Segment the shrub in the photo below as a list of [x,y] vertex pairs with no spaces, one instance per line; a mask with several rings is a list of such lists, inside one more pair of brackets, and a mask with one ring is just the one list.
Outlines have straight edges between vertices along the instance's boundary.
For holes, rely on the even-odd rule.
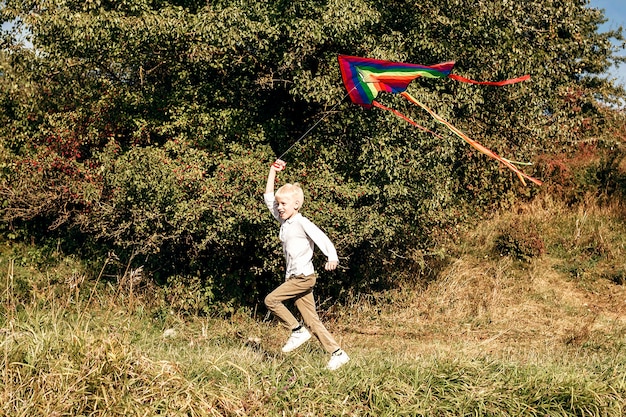
[[[600,77],[615,54],[606,44],[622,30],[599,34],[602,13],[572,0],[565,5],[536,2],[481,9],[445,3],[434,4],[383,2],[309,2],[305,8],[294,2],[194,2],[183,8],[180,1],[138,2],[82,2],[54,0],[35,14],[29,2],[9,1],[0,11],[3,20],[14,22],[14,33],[3,34],[0,55],[0,210],[7,227],[43,238],[54,229],[62,247],[102,257],[112,249],[131,268],[142,268],[160,284],[173,277],[208,286],[212,303],[258,302],[258,295],[281,280],[281,260],[275,225],[260,201],[268,164],[313,127],[317,128],[288,155],[289,169],[280,180],[302,181],[308,194],[305,214],[329,234],[338,247],[344,269],[321,282],[320,289],[337,297],[345,289],[383,287],[427,269],[423,254],[457,233],[456,225],[478,212],[505,207],[520,198],[532,198],[537,188],[523,188],[511,172],[472,149],[400,96],[388,94],[379,99],[438,133],[434,136],[413,128],[390,113],[341,102],[345,93],[337,66],[337,52],[430,64],[455,57],[459,74],[478,79],[504,79],[533,71],[533,81],[500,89],[424,78],[411,83],[424,103],[473,138],[506,157],[530,161],[538,150],[552,153],[597,133],[596,127],[607,118],[597,98],[621,98],[623,91]],[[517,256],[527,256],[540,246],[513,235],[502,238],[501,246]],[[19,29],[26,29],[33,47],[25,47],[18,42]],[[556,31],[547,17],[559,20],[563,30]],[[398,43],[398,37],[422,41]],[[481,43],[489,48],[467,48]],[[538,172],[551,172],[542,164]]]
[[545,251],[544,243],[536,227],[533,223],[525,222],[512,222],[499,231],[494,240],[494,250],[501,256],[510,256],[518,260],[527,262],[533,258],[543,255]]

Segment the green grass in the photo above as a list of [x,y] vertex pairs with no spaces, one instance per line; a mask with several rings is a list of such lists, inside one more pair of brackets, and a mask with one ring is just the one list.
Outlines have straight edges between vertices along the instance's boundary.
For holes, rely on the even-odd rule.
[[[53,415],[199,415],[352,415],[391,416],[406,415],[443,416],[474,415],[622,415],[622,405],[626,391],[624,351],[616,351],[610,357],[572,352],[569,359],[548,356],[522,361],[484,352],[467,355],[463,346],[452,346],[447,351],[426,355],[400,354],[372,348],[351,348],[352,361],[334,374],[323,369],[326,356],[315,343],[292,355],[276,354],[276,341],[267,339],[280,337],[274,326],[239,317],[236,322],[210,319],[178,323],[176,336],[164,338],[158,328],[130,315],[107,316],[107,311],[99,311],[100,318],[83,317],[78,321],[59,312],[48,315],[26,315],[15,325],[5,328],[2,346],[4,358],[2,404],[3,414],[12,416]],[[244,329],[263,338],[259,344],[249,342],[236,334]]]
[[[607,270],[623,268],[625,236],[620,207],[589,207],[581,211],[543,202],[526,207],[523,212],[503,213],[482,224],[447,252],[453,254],[435,282],[420,287],[408,282],[383,293],[357,295],[345,305],[334,305],[323,318],[353,359],[335,373],[324,369],[328,356],[315,340],[289,356],[279,352],[288,334],[275,323],[242,311],[225,318],[182,316],[169,310],[159,289],[146,284],[133,290],[95,277],[86,277],[78,260],[57,255],[56,262],[35,268],[19,253],[35,249],[15,244],[0,251],[0,295],[3,313],[0,324],[0,414],[8,416],[530,416],[623,416],[626,410],[626,288],[606,275]],[[524,256],[494,254],[503,242]],[[527,224],[533,224],[534,238],[515,240]],[[497,238],[513,223],[521,225],[504,240]],[[605,250],[589,252],[589,243],[605,242]],[[572,274],[573,267],[584,270],[584,274]]]
[[[467,355],[463,346],[451,346],[448,350],[427,355],[401,354],[371,347],[351,349],[352,361],[339,371],[332,373],[322,369],[326,356],[314,342],[293,355],[277,354],[277,343],[281,336],[274,326],[239,316],[234,320],[199,319],[177,323],[174,337],[163,337],[161,329],[140,317],[98,311],[96,317],[76,317],[57,311],[46,314],[23,313],[18,322],[5,327],[3,337],[2,412],[10,416],[55,415],[294,415],[357,415],[386,416],[409,415],[440,416],[477,415],[622,415],[622,405],[626,391],[624,351],[618,348],[609,356],[572,351],[569,358],[539,355],[533,360],[512,359],[484,352]],[[238,334],[245,330],[262,338],[257,344]]]

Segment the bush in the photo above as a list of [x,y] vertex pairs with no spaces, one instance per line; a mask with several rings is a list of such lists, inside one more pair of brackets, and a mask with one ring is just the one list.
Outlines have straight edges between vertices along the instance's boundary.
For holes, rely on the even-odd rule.
[[544,243],[535,225],[528,222],[513,222],[500,230],[494,241],[494,250],[501,256],[510,256],[518,260],[527,262],[536,257],[543,255],[545,251]]
[[[205,285],[211,304],[255,303],[265,290],[282,280],[282,261],[274,223],[260,200],[269,163],[305,134],[307,139],[287,155],[289,168],[280,181],[302,181],[308,199],[303,213],[325,230],[336,244],[345,270],[320,280],[320,292],[336,297],[345,290],[387,287],[398,279],[422,273],[429,261],[422,255],[457,233],[456,226],[476,213],[507,206],[537,193],[537,188],[523,188],[512,173],[474,150],[403,98],[386,93],[380,100],[437,132],[437,136],[422,133],[386,111],[369,110],[341,101],[345,94],[337,64],[338,52],[427,64],[455,58],[458,74],[478,79],[506,79],[533,71],[533,81],[500,88],[424,78],[411,83],[422,101],[469,135],[505,157],[530,161],[538,151],[552,153],[597,133],[596,127],[607,119],[597,98],[620,98],[624,92],[599,77],[615,58],[608,42],[622,32],[597,33],[603,14],[578,2],[559,3],[529,2],[478,10],[465,0],[457,4],[373,2],[308,2],[305,8],[295,2],[199,2],[182,7],[180,2],[83,2],[55,0],[34,14],[31,3],[8,0],[0,12],[2,20],[14,22],[14,33],[3,33],[0,55],[0,210],[7,229],[15,236],[56,234],[61,248],[101,257],[113,250],[124,264],[143,269],[159,283],[186,281],[194,287]],[[501,247],[518,256],[531,256],[540,244],[523,241],[522,235],[502,237]],[[19,29],[26,29],[33,47],[24,47],[18,41]],[[547,17],[558,20],[563,30],[553,31]],[[546,164],[538,172],[551,174]],[[624,186],[611,176],[616,188]]]

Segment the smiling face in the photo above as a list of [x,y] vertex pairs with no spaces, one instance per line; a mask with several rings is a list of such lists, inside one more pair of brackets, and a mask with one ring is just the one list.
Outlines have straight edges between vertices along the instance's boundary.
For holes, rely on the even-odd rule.
[[300,202],[296,200],[295,196],[291,194],[287,194],[283,195],[276,195],[276,201],[278,204],[278,211],[281,219],[286,220],[297,214],[300,206]]
[[298,211],[301,207],[304,200],[304,194],[298,182],[293,184],[287,183],[278,189],[275,194],[275,198],[277,203],[277,208],[281,219],[286,220],[298,213]]

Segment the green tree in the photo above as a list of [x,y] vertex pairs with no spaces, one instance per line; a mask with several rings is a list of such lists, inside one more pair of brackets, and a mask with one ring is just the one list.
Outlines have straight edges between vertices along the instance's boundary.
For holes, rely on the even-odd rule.
[[[2,212],[5,223],[24,230],[55,230],[61,237],[76,232],[95,237],[101,246],[145,264],[163,282],[172,276],[199,276],[229,300],[252,300],[265,284],[279,275],[280,261],[273,222],[260,201],[268,164],[322,117],[326,119],[285,157],[290,165],[282,179],[303,181],[307,197],[305,212],[331,234],[349,270],[337,276],[342,287],[370,287],[422,267],[425,254],[442,238],[454,234],[456,224],[476,212],[533,194],[536,188],[523,188],[511,173],[441,130],[427,115],[396,96],[384,95],[379,99],[445,136],[444,140],[417,131],[389,113],[363,109],[345,101],[331,114],[326,113],[345,96],[336,60],[340,53],[427,64],[455,59],[457,73],[476,79],[502,79],[529,73],[532,81],[502,88],[465,85],[446,80],[415,80],[410,91],[452,123],[500,154],[516,160],[534,160],[539,163],[529,173],[549,179],[539,157],[572,146],[602,124],[601,103],[624,94],[600,75],[613,63],[621,60],[610,39],[622,40],[621,30],[598,34],[603,12],[587,8],[584,0],[511,2],[454,0],[449,2],[364,1],[201,1],[4,0],[0,20],[14,22],[14,31],[3,34],[0,103],[0,152]],[[23,30],[32,46],[20,45],[15,33]]]

